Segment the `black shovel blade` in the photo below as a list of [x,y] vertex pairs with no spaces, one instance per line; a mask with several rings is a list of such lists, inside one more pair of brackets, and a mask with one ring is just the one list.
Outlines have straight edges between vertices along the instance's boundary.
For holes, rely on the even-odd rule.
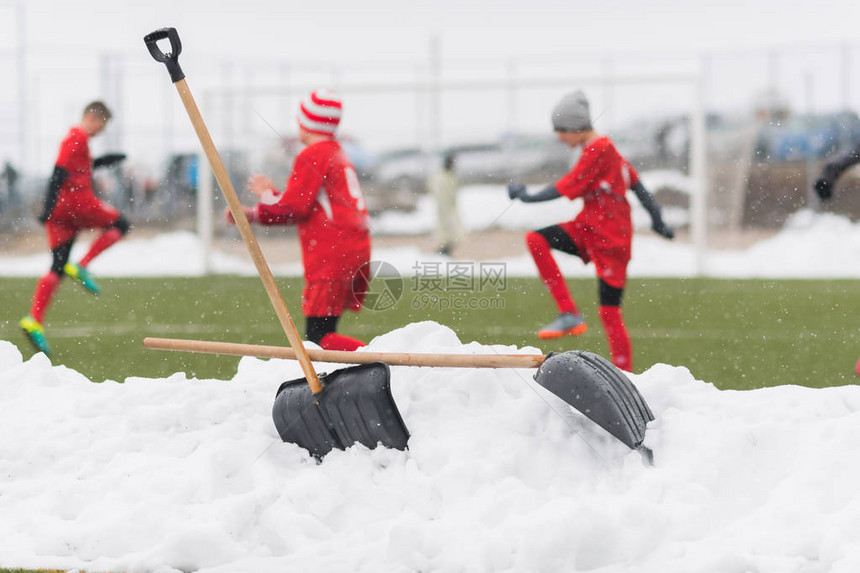
[[549,354],[535,375],[535,380],[542,386],[572,406],[632,449],[639,449],[643,443],[647,423],[655,418],[638,390],[621,370],[601,356],[586,351],[569,351],[559,354]]
[[313,395],[305,378],[285,382],[279,387],[273,407],[273,417],[276,428],[283,441],[297,444],[318,458],[322,458],[333,449],[345,449],[358,442],[373,450],[379,443],[385,447],[406,450],[409,434],[391,394],[389,366],[381,361],[333,371],[319,376],[324,389]]

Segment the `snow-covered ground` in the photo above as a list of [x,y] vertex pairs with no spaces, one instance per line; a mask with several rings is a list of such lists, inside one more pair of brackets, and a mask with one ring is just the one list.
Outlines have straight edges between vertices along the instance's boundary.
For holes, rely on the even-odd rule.
[[[656,455],[654,468],[535,385],[528,370],[487,371],[392,368],[393,396],[411,433],[410,451],[353,449],[333,452],[318,466],[303,449],[279,441],[270,416],[275,390],[283,380],[301,376],[295,363],[244,358],[231,380],[196,380],[179,373],[164,379],[129,378],[123,383],[93,383],[70,369],[52,366],[41,354],[25,362],[12,344],[0,344],[0,565],[85,568],[89,571],[324,572],[655,572],[854,572],[860,568],[860,464],[852,453],[860,436],[860,389],[854,386],[817,390],[791,385],[746,392],[719,391],[681,366],[657,365],[633,379],[656,414],[645,439]],[[410,325],[373,340],[371,350],[471,353],[511,352],[517,349],[461,343],[448,328],[429,322]]]
[[[356,448],[332,453],[319,465],[297,446],[280,442],[270,417],[275,392],[280,382],[302,375],[294,362],[243,358],[230,380],[197,380],[178,373],[163,379],[128,378],[121,382],[96,383],[40,354],[26,360],[11,342],[0,342],[0,566],[83,568],[89,571],[320,572],[671,572],[846,573],[860,570],[860,462],[852,454],[860,437],[860,387],[813,389],[790,385],[745,392],[719,391],[707,381],[696,380],[683,365],[657,365],[632,378],[655,413],[645,440],[656,456],[653,467],[533,383],[530,370],[468,370],[391,368],[393,396],[412,435],[409,452]],[[718,277],[860,277],[860,227],[841,217],[800,213],[777,235],[742,251],[710,251],[706,259],[708,273]],[[199,273],[200,247],[193,235],[181,233],[119,243],[94,263],[93,270],[101,276],[135,276],[149,269],[176,275]],[[374,338],[369,350],[453,353],[540,352],[461,341],[444,325],[423,321]],[[687,245],[642,236],[636,240],[632,275],[689,276],[695,255]],[[46,256],[0,259],[0,268],[6,275],[35,276],[47,269]],[[214,263],[218,272],[255,272],[247,260],[216,253]],[[425,253],[376,250],[375,257],[410,267]],[[535,274],[524,256],[508,260],[510,274]],[[571,276],[592,276],[593,270],[565,257],[563,264]],[[546,212],[548,223],[560,220],[558,213]],[[535,212],[527,227],[543,224]]]

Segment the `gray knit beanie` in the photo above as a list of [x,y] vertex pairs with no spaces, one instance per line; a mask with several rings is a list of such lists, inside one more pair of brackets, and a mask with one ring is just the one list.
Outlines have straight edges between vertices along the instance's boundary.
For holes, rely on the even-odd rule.
[[562,131],[581,132],[593,130],[591,122],[589,104],[583,92],[578,90],[578,91],[565,95],[552,111],[552,122],[554,131]]

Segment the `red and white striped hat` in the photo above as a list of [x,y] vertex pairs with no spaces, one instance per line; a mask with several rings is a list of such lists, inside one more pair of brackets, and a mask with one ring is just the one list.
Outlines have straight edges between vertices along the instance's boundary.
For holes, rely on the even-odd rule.
[[297,117],[299,125],[309,132],[322,135],[333,136],[341,119],[342,109],[342,103],[340,97],[332,92],[323,89],[319,89],[312,92],[302,101]]

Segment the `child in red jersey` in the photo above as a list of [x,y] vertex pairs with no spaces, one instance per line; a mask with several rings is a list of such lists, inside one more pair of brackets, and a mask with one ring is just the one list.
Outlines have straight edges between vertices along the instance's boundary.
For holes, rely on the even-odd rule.
[[588,326],[576,306],[551,252],[555,249],[578,256],[586,263],[594,261],[599,283],[599,314],[607,335],[612,361],[618,368],[632,371],[632,352],[630,338],[622,318],[621,304],[631,252],[632,226],[629,205],[625,197],[628,188],[632,188],[652,218],[652,229],[670,240],[675,234],[663,221],[659,207],[651,195],[641,184],[633,167],[617,150],[609,138],[597,134],[592,127],[588,102],[582,92],[577,91],[564,97],[553,111],[552,121],[559,140],[571,147],[582,147],[582,155],[570,172],[554,184],[531,196],[522,184],[510,184],[508,190],[510,198],[528,202],[546,201],[563,196],[572,199],[583,198],[583,208],[574,220],[530,232],[526,236],[527,244],[545,284],[554,298],[560,313],[557,319],[539,331],[538,336],[543,339],[557,338],[565,335],[582,335]]
[[[93,294],[99,294],[99,288],[87,270],[89,263],[128,232],[130,226],[127,220],[115,209],[99,200],[93,192],[92,169],[115,164],[126,157],[121,154],[111,154],[92,160],[87,142],[102,131],[112,115],[104,103],[96,100],[85,107],[80,124],[71,128],[61,145],[45,198],[44,209],[38,220],[44,223],[52,259],[50,271],[37,282],[30,312],[19,324],[36,349],[50,355],[42,324],[45,312],[63,276],[68,274]],[[82,229],[99,229],[103,231],[78,263],[68,263],[74,241]]]
[[[306,338],[329,350],[353,350],[364,345],[363,341],[336,333],[337,323],[344,309],[359,310],[367,289],[367,270],[371,246],[366,207],[355,168],[335,138],[335,133],[341,117],[342,103],[338,96],[325,90],[313,91],[302,103],[297,116],[300,141],[306,146],[296,158],[284,192],[275,191],[273,182],[260,174],[249,178],[248,188],[261,199],[257,206],[244,208],[250,222],[268,225],[293,224],[297,226],[302,250],[305,284],[302,300],[302,310],[306,320]],[[228,224],[234,222],[228,210],[227,216]]]

